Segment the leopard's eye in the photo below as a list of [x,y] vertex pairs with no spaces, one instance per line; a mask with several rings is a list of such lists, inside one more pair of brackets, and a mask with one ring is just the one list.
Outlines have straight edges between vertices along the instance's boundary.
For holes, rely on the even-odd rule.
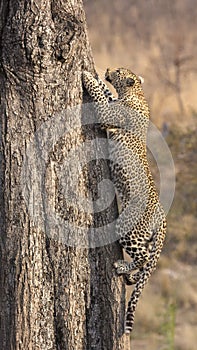
[[135,82],[134,79],[133,79],[129,77],[129,78],[126,79],[126,82],[127,86],[133,86]]

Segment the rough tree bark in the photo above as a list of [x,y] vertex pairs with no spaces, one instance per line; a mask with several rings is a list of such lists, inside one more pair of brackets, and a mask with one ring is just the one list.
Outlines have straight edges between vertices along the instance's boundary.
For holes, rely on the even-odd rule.
[[[125,289],[121,279],[115,276],[112,263],[123,256],[118,243],[113,243],[102,246],[106,236],[106,222],[113,221],[116,215],[116,207],[115,202],[105,210],[94,214],[98,196],[98,182],[109,176],[106,157],[106,143],[99,143],[92,154],[91,140],[106,137],[97,125],[89,123],[81,128],[80,108],[74,108],[81,105],[84,98],[81,77],[83,67],[93,71],[94,67],[87,35],[82,0],[0,0],[0,93],[1,97],[0,152],[0,224],[1,230],[0,249],[0,342],[2,350],[16,349],[31,350],[68,349],[104,349],[125,350],[129,348],[128,342],[122,334],[123,330]],[[92,227],[100,228],[101,240],[96,245],[91,237]],[[84,142],[91,147],[81,148],[79,153],[76,148]],[[94,159],[95,153],[104,154],[100,159]],[[86,210],[85,205],[90,202],[91,210]],[[78,201],[79,193],[83,199]]]

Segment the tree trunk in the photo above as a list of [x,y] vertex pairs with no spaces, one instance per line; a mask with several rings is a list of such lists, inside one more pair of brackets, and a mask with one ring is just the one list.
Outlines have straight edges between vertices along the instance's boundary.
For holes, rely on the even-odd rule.
[[[0,43],[1,66],[0,71],[0,90],[1,98],[0,159],[1,163],[0,176],[0,224],[1,228],[0,253],[0,300],[1,304],[0,333],[1,350],[18,349],[28,350],[83,349],[119,349],[124,350],[129,349],[128,340],[123,335],[125,289],[122,280],[114,275],[113,262],[122,257],[122,252],[118,244],[113,242],[114,221],[117,214],[115,199],[107,208],[109,198],[101,194],[102,204],[99,208],[99,183],[105,178],[109,179],[107,145],[104,132],[91,121],[92,109],[83,108],[83,114],[81,119],[81,104],[84,98],[81,80],[81,72],[83,68],[94,70],[92,57],[87,36],[83,6],[81,0],[1,0],[0,9]],[[108,236],[108,225],[109,224],[112,235]]]

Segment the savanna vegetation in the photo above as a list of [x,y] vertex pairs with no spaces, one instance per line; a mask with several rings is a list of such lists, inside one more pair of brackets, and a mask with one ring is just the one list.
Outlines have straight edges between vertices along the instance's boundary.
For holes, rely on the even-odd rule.
[[[173,1],[155,0],[148,1],[116,0],[108,2],[104,0],[85,1],[85,5],[90,39],[98,72],[102,75],[107,67],[118,66],[124,66],[128,67],[145,78],[144,88],[151,108],[152,121],[162,131],[170,149],[174,160],[176,177],[176,189],[172,206],[168,215],[168,231],[164,249],[156,272],[145,289],[136,314],[136,321],[131,340],[132,348],[140,350],[154,350],[158,349],[167,350],[195,350],[197,342],[197,272],[196,268],[197,260],[197,167],[197,102],[196,98],[197,90],[197,63],[196,59],[197,49],[197,38],[196,25],[197,11],[196,2],[192,0]],[[153,173],[158,176],[156,167],[153,163]]]

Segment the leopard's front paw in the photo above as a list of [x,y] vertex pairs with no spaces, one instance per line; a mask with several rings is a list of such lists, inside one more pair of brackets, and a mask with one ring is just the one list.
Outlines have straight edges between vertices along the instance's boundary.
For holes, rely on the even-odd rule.
[[82,78],[85,85],[87,84],[85,83],[88,83],[91,79],[92,81],[93,77],[91,73],[87,71],[83,71],[82,74]]
[[130,269],[129,268],[129,263],[123,260],[118,260],[118,261],[114,263],[114,266],[116,269],[117,274],[121,275],[122,274],[126,274],[128,273]]

